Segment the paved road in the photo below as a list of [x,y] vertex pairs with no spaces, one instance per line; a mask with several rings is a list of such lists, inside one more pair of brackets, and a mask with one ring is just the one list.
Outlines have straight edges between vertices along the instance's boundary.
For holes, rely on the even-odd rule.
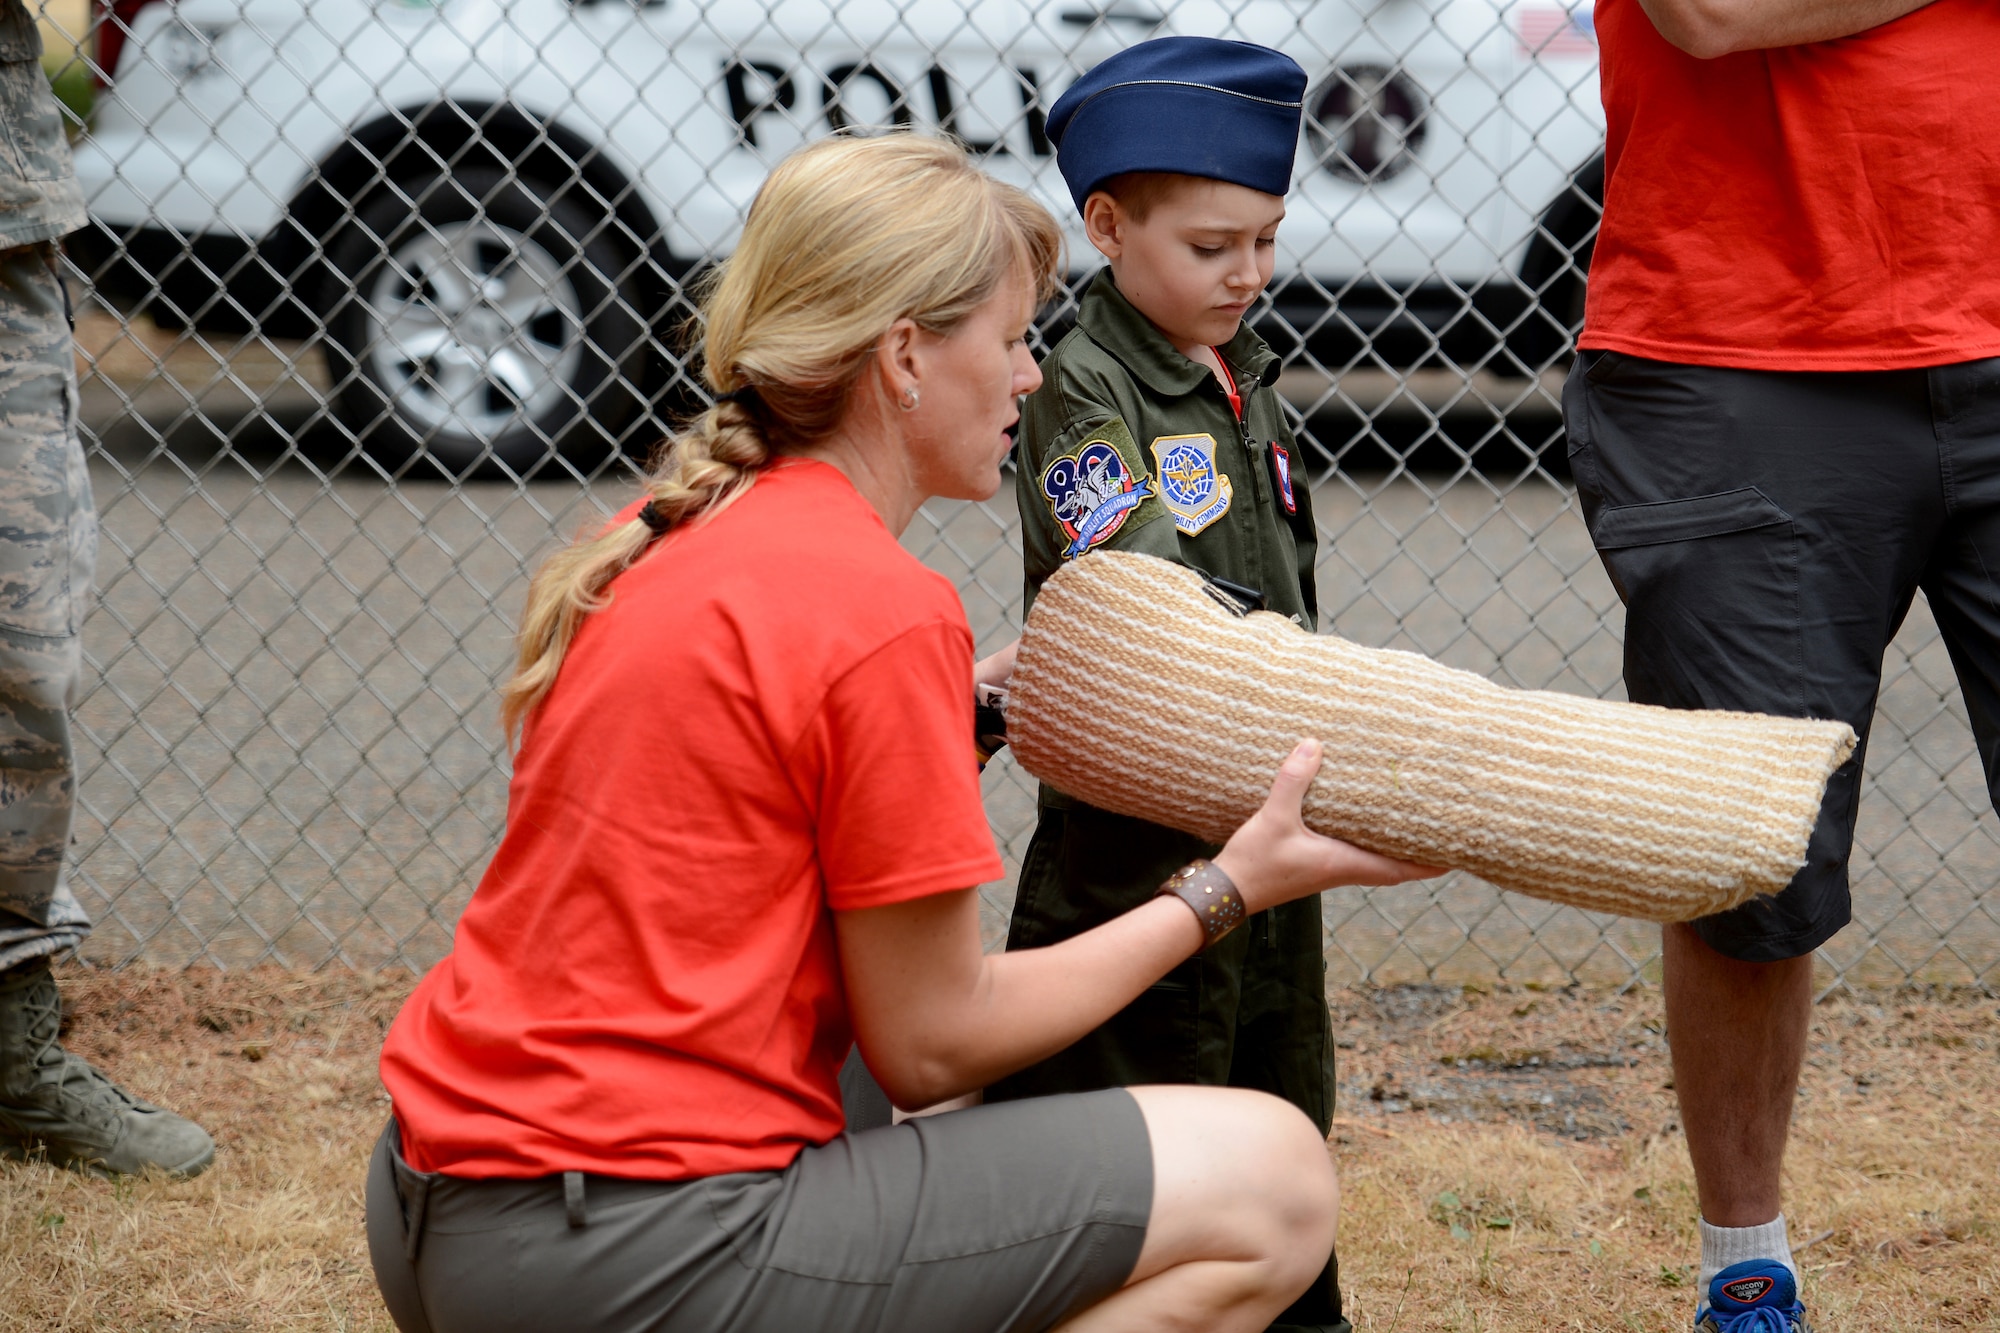
[[[86,644],[100,675],[87,700],[80,887],[102,921],[91,950],[101,958],[424,964],[436,957],[501,825],[507,772],[493,705],[527,571],[543,551],[630,494],[627,480],[389,484],[349,458],[323,413],[324,377],[311,353],[251,344],[221,356],[164,335],[132,336],[104,314],[86,317],[83,401],[107,543]],[[1286,380],[1324,455],[1343,462],[1314,491],[1326,535],[1319,578],[1328,627],[1365,643],[1411,647],[1518,685],[1617,695],[1620,615],[1566,488],[1531,466],[1558,434],[1552,384],[1473,380],[1432,371],[1402,387],[1387,376]],[[2000,930],[1976,896],[2000,879],[2000,841],[1983,790],[1945,655],[1921,603],[1890,656],[1857,867],[1861,926],[1838,939],[1829,956],[1871,978],[1971,979],[2000,963]],[[1340,979],[1622,979],[1655,948],[1651,930],[1545,908],[1457,876],[1438,886],[1327,895],[1330,955]],[[985,505],[932,505],[905,541],[960,586],[983,649],[1004,643],[1018,625],[1020,564],[1011,493]],[[986,777],[994,829],[1014,864],[1033,821],[1030,786],[1004,757]],[[985,889],[988,940],[1003,933],[1010,882]],[[1401,456],[1421,473],[1380,471]]]

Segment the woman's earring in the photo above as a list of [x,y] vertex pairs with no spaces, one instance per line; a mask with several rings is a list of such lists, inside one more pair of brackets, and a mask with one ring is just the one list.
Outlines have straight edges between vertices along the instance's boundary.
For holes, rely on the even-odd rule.
[[902,409],[906,411],[914,410],[918,407],[920,399],[918,390],[914,388],[905,389],[901,404]]

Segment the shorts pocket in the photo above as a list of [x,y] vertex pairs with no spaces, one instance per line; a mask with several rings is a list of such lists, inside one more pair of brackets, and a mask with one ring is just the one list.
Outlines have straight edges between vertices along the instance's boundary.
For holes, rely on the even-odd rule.
[[1618,373],[1631,359],[1626,354],[1609,350],[1579,352],[1579,357],[1588,358],[1584,364],[1584,378],[1593,385],[1606,383],[1615,377]]
[[1573,481],[1587,509],[1598,502],[1599,485],[1589,425],[1590,416],[1588,371],[1602,353],[1582,350],[1577,356],[1565,378],[1561,396],[1562,416],[1565,430],[1567,458]]
[[1700,539],[1780,525],[1790,527],[1792,517],[1756,487],[1745,487],[1727,492],[1652,503],[1610,506],[1601,510],[1591,528],[1594,543],[1600,551]]
[[1796,716],[1805,714],[1804,667],[1799,572],[1802,536],[1790,515],[1756,487],[1745,487],[1727,492],[1652,503],[1603,507],[1594,516],[1590,533],[1627,611],[1624,676],[1633,701],[1676,707],[1738,709]]

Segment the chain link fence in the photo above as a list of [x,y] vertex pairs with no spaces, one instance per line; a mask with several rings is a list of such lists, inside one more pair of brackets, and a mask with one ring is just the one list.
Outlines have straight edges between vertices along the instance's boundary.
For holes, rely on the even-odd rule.
[[[1069,80],[1124,44],[1169,32],[1243,38],[1289,51],[1311,75],[1308,116],[1273,288],[1257,326],[1280,352],[1321,522],[1324,626],[1365,643],[1410,647],[1516,685],[1618,695],[1621,611],[1593,555],[1568,481],[1558,404],[1602,193],[1601,123],[1589,0],[351,0],[44,0],[51,78],[70,109],[94,226],[71,239],[83,417],[104,531],[99,608],[90,621],[76,888],[100,923],[88,953],[103,961],[424,967],[439,957],[504,820],[507,761],[494,706],[527,573],[549,547],[621,503],[662,422],[698,398],[682,359],[685,283],[729,247],[763,173],[793,146],[834,129],[899,125],[952,134],[1067,217],[1043,118]],[[1889,654],[1855,861],[1857,923],[1823,951],[1827,980],[1988,982],[2000,957],[1999,840],[1946,656],[1921,602]],[[1628,981],[1653,965],[1656,931],[1544,905],[1455,876],[1435,885],[1327,895],[1328,951],[1337,980]],[[910,549],[958,582],[985,652],[1019,630],[1020,542],[1010,489],[987,504],[931,505],[906,534]],[[995,834],[1013,863],[1033,826],[1032,784],[1003,757],[985,779]],[[1011,883],[985,888],[989,941],[1003,935]]]

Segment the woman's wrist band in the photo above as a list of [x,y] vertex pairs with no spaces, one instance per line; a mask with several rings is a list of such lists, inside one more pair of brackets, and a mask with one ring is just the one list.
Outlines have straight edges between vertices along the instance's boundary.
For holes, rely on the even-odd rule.
[[1246,910],[1242,897],[1231,879],[1222,869],[1207,859],[1196,859],[1176,872],[1161,885],[1156,896],[1174,896],[1184,902],[1195,914],[1204,934],[1204,948],[1211,946],[1246,918]]

